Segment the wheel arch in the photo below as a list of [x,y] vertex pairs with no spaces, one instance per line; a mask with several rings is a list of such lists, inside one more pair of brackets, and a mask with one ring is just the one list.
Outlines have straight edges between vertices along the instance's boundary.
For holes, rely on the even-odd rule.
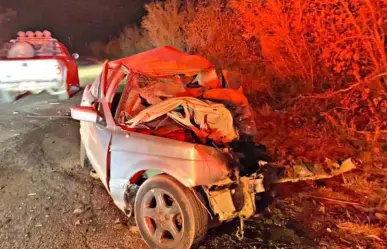
[[183,185],[189,188],[197,186],[192,179],[184,177],[180,174],[176,174],[176,173],[169,170],[149,169],[141,169],[143,170],[139,170],[129,178],[129,184],[136,184],[138,185],[141,181],[141,177],[147,175],[148,177],[152,177],[152,176],[164,174],[169,176],[175,179]]

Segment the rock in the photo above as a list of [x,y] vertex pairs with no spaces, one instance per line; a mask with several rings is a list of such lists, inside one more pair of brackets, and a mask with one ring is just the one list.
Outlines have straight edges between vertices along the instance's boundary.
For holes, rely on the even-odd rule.
[[42,227],[42,225],[43,224],[39,223],[34,226],[36,227]]
[[75,223],[76,227],[77,226],[81,225],[81,221],[79,220],[78,219]]
[[116,224],[120,224],[121,222],[119,218],[118,218],[113,222]]
[[73,212],[73,214],[78,215],[82,214],[84,210],[80,208],[76,208]]
[[139,230],[137,226],[133,226],[131,227],[130,227],[129,231],[132,233],[139,233]]
[[91,170],[89,174],[90,174],[90,176],[94,179],[99,180],[99,177],[96,171],[95,170]]
[[327,230],[327,232],[331,233],[333,231],[329,228],[325,229]]
[[273,224],[273,220],[269,219],[267,219],[263,222],[268,225],[272,225]]
[[28,196],[35,196],[37,194],[35,193],[29,193]]
[[269,231],[271,235],[271,240],[274,242],[283,242],[299,244],[301,243],[301,241],[300,237],[296,234],[294,230],[286,228],[287,227],[277,227],[271,226],[273,227],[270,227]]

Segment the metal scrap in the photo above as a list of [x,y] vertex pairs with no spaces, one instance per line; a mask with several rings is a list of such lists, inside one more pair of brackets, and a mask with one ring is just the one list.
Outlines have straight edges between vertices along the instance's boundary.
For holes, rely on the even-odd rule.
[[[166,115],[178,123],[191,130],[200,138],[208,138],[217,142],[228,143],[238,138],[238,134],[233,124],[233,118],[231,112],[222,104],[202,101],[198,99],[190,97],[180,97],[176,98],[170,98],[160,103],[150,106],[142,111],[133,118],[127,121],[126,124],[131,128],[135,128],[137,125],[146,123],[154,120],[164,115]],[[177,111],[180,107],[181,112]],[[192,123],[193,120],[197,126]]]
[[340,164],[336,162],[329,165],[329,172],[323,169],[322,165],[318,164],[314,164],[312,170],[308,169],[304,164],[297,164],[290,168],[290,173],[288,170],[288,175],[282,178],[276,180],[275,183],[294,182],[310,180],[316,180],[330,178],[350,171],[356,168],[359,162],[352,158],[348,158]]

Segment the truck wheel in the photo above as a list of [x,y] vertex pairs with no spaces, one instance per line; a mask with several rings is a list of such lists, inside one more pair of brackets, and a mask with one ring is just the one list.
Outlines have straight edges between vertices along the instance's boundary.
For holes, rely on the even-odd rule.
[[0,102],[3,103],[11,103],[15,101],[17,96],[18,96],[18,93],[17,92],[5,91],[0,91],[0,98],[1,96]]
[[80,146],[80,166],[83,168],[87,168],[92,169],[91,164],[88,158],[86,153],[86,149],[81,139]]
[[191,190],[185,187],[172,177],[163,174],[152,177],[144,182],[141,186],[137,194],[135,202],[135,219],[141,235],[150,248],[169,249],[187,249],[197,245],[207,232],[208,226],[208,216],[206,211],[201,205]]

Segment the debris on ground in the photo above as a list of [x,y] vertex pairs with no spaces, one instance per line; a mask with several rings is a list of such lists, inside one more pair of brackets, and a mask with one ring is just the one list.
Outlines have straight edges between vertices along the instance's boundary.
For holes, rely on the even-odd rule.
[[96,171],[94,169],[90,171],[89,174],[93,179],[99,180],[99,177]]
[[83,213],[84,211],[84,210],[80,208],[76,208],[73,212],[74,215],[79,215]]
[[139,230],[137,226],[131,226],[129,229],[130,232],[133,233],[139,233]]

